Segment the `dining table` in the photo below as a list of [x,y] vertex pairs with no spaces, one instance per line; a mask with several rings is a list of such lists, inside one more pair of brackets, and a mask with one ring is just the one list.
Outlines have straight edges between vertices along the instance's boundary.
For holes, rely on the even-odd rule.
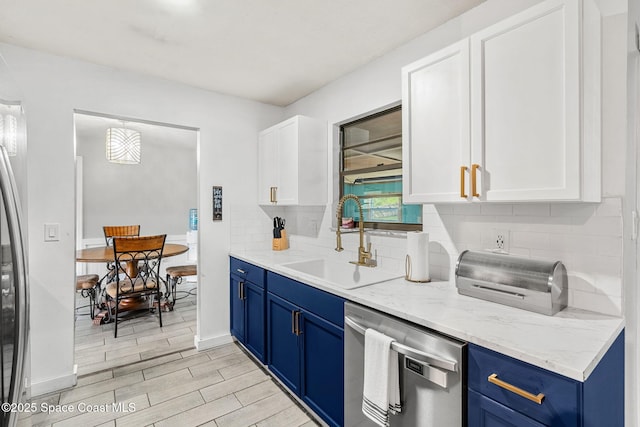
[[[114,251],[112,246],[101,246],[97,247],[94,247],[76,250],[76,262],[97,263],[105,263],[114,261]],[[182,244],[166,243],[162,253],[162,258],[165,258],[179,255],[188,251],[188,246]],[[138,264],[134,262],[127,262],[130,277],[134,277],[136,276],[135,272]]]
[[[93,263],[108,263],[114,261],[114,251],[113,246],[100,246],[76,250],[76,262]],[[188,251],[189,247],[183,244],[167,243],[163,247],[162,258],[165,258],[179,255]],[[142,304],[139,303],[137,299],[133,298],[129,300],[122,300],[119,307],[125,310],[133,310],[139,308]],[[138,262],[133,259],[127,263],[127,274],[131,277],[137,277]],[[95,316],[94,323],[104,323],[107,318],[105,310]],[[100,279],[100,284],[108,274],[108,273]]]

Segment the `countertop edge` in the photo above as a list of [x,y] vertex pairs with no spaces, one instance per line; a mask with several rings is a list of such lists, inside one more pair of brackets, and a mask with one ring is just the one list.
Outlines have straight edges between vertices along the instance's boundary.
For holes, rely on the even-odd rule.
[[[259,252],[255,253],[249,253],[237,251],[230,251],[230,256],[316,288],[405,320],[450,336],[460,340],[478,345],[580,382],[586,381],[615,340],[625,327],[625,319],[621,317],[606,316],[598,313],[593,313],[609,320],[614,323],[608,336],[601,343],[599,350],[596,354],[590,355],[591,362],[580,366],[572,367],[544,357],[537,356],[514,346],[504,345],[486,337],[478,336],[442,323],[430,320],[427,315],[423,317],[417,317],[364,297],[358,294],[359,290],[369,288],[373,285],[351,290],[347,290],[333,286],[329,283],[321,280],[313,281],[308,277],[286,268],[282,268],[276,261],[265,261],[266,256],[276,259],[279,255]],[[305,260],[318,257],[318,255],[302,251],[289,250],[287,254],[280,255]],[[519,309],[498,305],[502,309],[522,311]],[[497,304],[478,299],[478,304]],[[393,279],[383,283],[393,282]],[[472,298],[464,296],[460,298]],[[573,309],[567,309],[569,313]]]

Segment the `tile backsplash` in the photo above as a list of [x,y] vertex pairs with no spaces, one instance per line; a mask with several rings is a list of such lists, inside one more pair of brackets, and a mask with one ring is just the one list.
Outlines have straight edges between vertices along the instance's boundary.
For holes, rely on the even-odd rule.
[[[562,261],[567,268],[569,288],[569,306],[614,315],[622,315],[622,198],[609,196],[599,204],[572,203],[562,204],[485,204],[423,205],[423,230],[429,233],[430,247],[430,271],[432,280],[452,280],[457,256],[465,249],[478,250],[496,248],[496,233],[503,234],[508,252],[522,257]],[[332,207],[263,207],[247,205],[231,207],[231,248],[235,250],[256,249],[269,249],[271,244],[271,220],[276,215],[286,218],[291,247],[319,252],[332,251],[335,246],[335,234],[331,231],[333,212]],[[379,268],[404,273],[404,261],[407,245],[405,235],[376,235],[366,236],[377,256]],[[358,233],[343,234],[344,258],[357,258]]]

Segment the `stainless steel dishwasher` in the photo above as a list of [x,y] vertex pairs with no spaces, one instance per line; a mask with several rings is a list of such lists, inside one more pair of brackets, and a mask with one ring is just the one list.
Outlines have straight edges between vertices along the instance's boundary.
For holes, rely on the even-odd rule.
[[390,415],[390,427],[454,427],[466,425],[466,343],[368,308],[347,301],[345,305],[345,326],[344,330],[345,344],[344,364],[345,384],[345,427],[370,427],[377,426],[362,414],[362,401],[364,362],[364,333],[367,328],[372,328],[395,339],[391,347],[399,353],[402,411],[399,415]]

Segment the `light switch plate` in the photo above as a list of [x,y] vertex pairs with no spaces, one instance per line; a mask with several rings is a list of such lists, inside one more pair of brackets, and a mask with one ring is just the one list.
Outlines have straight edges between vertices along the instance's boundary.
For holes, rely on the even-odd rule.
[[59,241],[59,224],[57,223],[45,223],[44,226],[44,241],[47,242],[55,241]]

